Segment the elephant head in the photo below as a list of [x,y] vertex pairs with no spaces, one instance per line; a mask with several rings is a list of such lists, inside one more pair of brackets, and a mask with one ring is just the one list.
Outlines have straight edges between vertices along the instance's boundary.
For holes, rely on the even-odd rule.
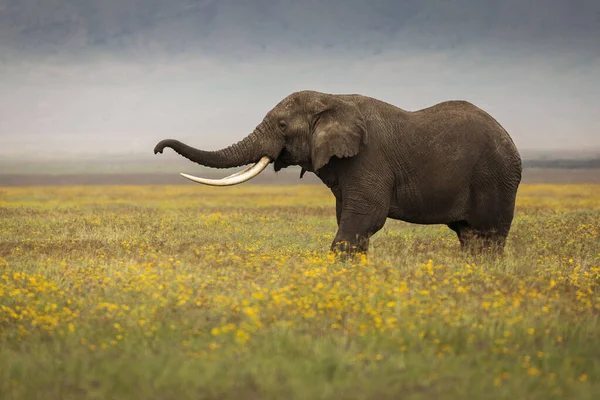
[[156,145],[154,153],[161,153],[165,147],[169,147],[181,155],[196,163],[213,168],[230,168],[250,164],[254,164],[243,171],[218,180],[200,178],[185,174],[183,176],[195,182],[218,186],[229,186],[250,180],[264,170],[269,163],[273,162],[275,171],[294,165],[300,165],[304,171],[316,172],[328,163],[332,157],[342,158],[355,156],[360,151],[361,145],[367,142],[366,124],[360,111],[356,105],[340,96],[311,91],[301,91],[289,95],[268,112],[260,124],[244,139],[226,148],[216,151],[205,151],[193,148],[176,140],[170,139],[163,140]]

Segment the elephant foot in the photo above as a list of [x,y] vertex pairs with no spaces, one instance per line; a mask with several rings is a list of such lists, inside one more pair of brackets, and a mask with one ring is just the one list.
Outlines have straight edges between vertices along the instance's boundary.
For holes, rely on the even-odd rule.
[[[338,231],[331,246],[331,250],[340,254],[344,254],[346,258],[357,255],[366,254],[369,246],[369,238],[383,227],[387,217],[388,205],[376,207],[370,206],[361,212],[341,210],[339,220]],[[365,202],[370,205],[376,204],[375,200],[366,199]]]
[[331,246],[330,250],[339,260],[344,261],[350,261],[368,253],[368,247],[369,239],[364,239],[361,241],[357,241],[353,243],[349,241],[334,241]]

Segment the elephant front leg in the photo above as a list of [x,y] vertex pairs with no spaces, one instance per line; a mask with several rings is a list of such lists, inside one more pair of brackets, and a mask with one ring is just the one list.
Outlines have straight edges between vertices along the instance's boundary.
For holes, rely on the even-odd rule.
[[337,234],[334,239],[331,246],[331,251],[345,255],[350,255],[358,253],[367,253],[369,245],[369,238],[384,226],[387,216],[387,210],[370,210],[375,212],[368,214],[359,214],[355,212],[348,212],[342,211]]
[[342,216],[342,202],[341,198],[337,197],[336,198],[336,221],[339,228]]

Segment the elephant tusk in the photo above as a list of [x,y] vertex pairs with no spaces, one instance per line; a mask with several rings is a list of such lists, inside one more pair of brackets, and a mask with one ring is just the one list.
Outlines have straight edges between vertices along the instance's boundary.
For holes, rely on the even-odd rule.
[[222,178],[225,179],[234,177],[247,173],[247,171],[251,170],[257,164],[252,164],[254,165],[251,165],[242,170],[235,173],[226,177],[227,178]]
[[180,173],[180,175],[192,181],[206,185],[217,186],[231,186],[245,182],[255,177],[265,169],[271,161],[270,157],[263,156],[258,162],[242,171],[233,174],[227,177],[220,179],[209,179],[197,177],[183,173]]

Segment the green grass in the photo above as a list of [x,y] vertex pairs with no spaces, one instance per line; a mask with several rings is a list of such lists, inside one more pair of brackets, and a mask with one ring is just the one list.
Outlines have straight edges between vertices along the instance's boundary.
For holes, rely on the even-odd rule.
[[504,258],[476,257],[463,253],[453,232],[443,226],[418,226],[390,220],[372,240],[369,257],[341,263],[326,253],[336,229],[333,198],[324,186],[248,186],[225,188],[194,186],[124,186],[0,188],[0,399],[374,399],[473,399],[596,399],[600,394],[600,301],[600,185],[523,185],[519,192],[517,212]]

